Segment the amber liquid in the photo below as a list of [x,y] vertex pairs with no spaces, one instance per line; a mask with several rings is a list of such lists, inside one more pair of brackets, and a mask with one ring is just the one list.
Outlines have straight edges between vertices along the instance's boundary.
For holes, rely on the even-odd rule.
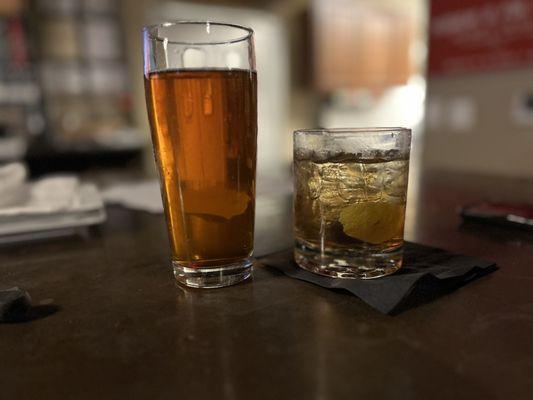
[[146,97],[156,161],[159,169],[163,199],[172,251],[173,261],[189,267],[215,266],[235,262],[250,256],[252,252],[254,223],[257,123],[256,98],[256,72],[241,70],[192,70],[188,69],[152,73],[145,79]]

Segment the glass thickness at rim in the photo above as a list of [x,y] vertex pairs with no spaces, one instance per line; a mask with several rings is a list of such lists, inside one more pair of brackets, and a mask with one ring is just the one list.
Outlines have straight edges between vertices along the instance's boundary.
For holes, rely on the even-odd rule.
[[[143,32],[146,32],[149,38],[160,42],[164,42],[172,44],[187,45],[220,45],[231,44],[245,41],[249,39],[253,36],[254,32],[251,28],[236,24],[212,21],[182,20],[177,21],[170,21],[157,24],[149,25],[143,27]],[[225,40],[199,41],[188,41],[170,40],[166,37],[159,35],[156,31],[161,28],[170,28],[174,27],[177,28],[185,26],[192,26],[194,25],[202,25],[208,28],[212,26],[229,28],[233,28],[237,31],[242,31],[243,35],[235,37],[236,38]]]
[[338,137],[361,137],[373,135],[378,136],[385,136],[391,134],[398,134],[411,135],[411,129],[400,127],[371,127],[367,128],[361,127],[356,128],[321,128],[299,129],[294,131],[294,136],[306,135],[325,136],[333,138]]

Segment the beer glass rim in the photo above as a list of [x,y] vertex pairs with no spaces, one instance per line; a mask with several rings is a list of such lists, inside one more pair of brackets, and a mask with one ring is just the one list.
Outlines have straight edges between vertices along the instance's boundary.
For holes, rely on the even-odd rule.
[[353,128],[313,128],[299,129],[294,131],[294,136],[309,135],[339,137],[347,137],[378,136],[385,136],[390,134],[411,135],[411,129],[400,127],[355,127]]
[[[254,33],[253,29],[242,25],[230,23],[212,21],[208,20],[179,20],[177,21],[170,21],[149,25],[143,27],[143,32],[147,34],[149,38],[162,42],[173,44],[186,45],[221,45],[242,42],[250,39]],[[234,38],[226,40],[200,41],[190,41],[168,40],[168,38],[159,36],[155,31],[158,28],[163,28],[181,26],[184,25],[193,25],[220,26],[232,28],[243,32],[243,34]]]

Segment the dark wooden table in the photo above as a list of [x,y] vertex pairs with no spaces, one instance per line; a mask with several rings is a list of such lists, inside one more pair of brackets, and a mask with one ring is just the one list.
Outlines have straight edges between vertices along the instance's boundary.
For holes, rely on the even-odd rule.
[[[32,322],[0,325],[0,398],[5,399],[348,399],[533,399],[533,234],[500,229],[461,225],[455,207],[470,201],[493,197],[511,200],[533,200],[533,182],[479,177],[436,176],[422,181],[419,195],[411,197],[406,239],[494,260],[501,266],[498,271],[447,296],[394,317],[379,314],[353,296],[336,293],[286,277],[258,264],[251,282],[224,289],[200,291],[175,286],[168,263],[168,244],[162,217],[111,207],[107,221],[95,235],[0,248],[0,287],[21,286],[31,293],[38,310]],[[276,197],[258,199],[258,252],[263,253],[290,245],[289,199]]]

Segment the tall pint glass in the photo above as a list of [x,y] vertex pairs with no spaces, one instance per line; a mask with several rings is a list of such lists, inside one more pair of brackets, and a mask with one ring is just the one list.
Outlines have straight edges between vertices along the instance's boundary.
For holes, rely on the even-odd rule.
[[156,162],[159,170],[161,189],[172,252],[172,264],[176,280],[188,286],[202,288],[224,287],[242,281],[251,276],[254,226],[257,133],[256,78],[252,29],[241,26],[211,22],[187,22],[165,23],[144,28],[144,71],[146,99]]

